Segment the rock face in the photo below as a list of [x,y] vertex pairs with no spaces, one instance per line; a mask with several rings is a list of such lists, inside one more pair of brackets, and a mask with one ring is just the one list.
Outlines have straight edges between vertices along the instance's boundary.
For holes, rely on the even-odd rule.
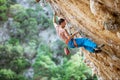
[[83,51],[85,56],[86,56],[85,62],[86,62],[88,66],[90,66],[95,74],[97,74],[98,78],[101,80],[119,80],[120,78],[120,0],[47,0],[50,4],[52,6],[53,10],[57,12],[58,16],[60,16],[64,17],[71,26],[76,29],[80,29],[86,36],[90,38],[98,44],[100,44],[104,43],[105,45],[102,52],[98,54],[92,54],[82,48],[82,52]]

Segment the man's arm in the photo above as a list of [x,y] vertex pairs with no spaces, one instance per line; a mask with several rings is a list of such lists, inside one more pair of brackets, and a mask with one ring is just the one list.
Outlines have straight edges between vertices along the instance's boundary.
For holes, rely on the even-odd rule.
[[77,30],[75,33],[70,36],[70,39],[74,38],[75,35],[79,33]]
[[79,31],[77,31],[73,34],[70,36],[66,29],[65,29],[67,36],[69,40],[73,38],[74,38],[75,35],[79,33]]

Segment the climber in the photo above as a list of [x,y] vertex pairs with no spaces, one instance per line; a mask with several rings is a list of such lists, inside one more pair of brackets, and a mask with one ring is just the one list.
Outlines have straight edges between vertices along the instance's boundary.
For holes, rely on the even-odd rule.
[[[92,53],[97,53],[101,52],[101,49],[99,49],[105,45],[102,45],[98,47],[98,45],[94,42],[87,38],[75,38],[74,40],[74,36],[78,33],[80,32],[78,31],[76,31],[73,35],[69,35],[69,34],[65,28],[66,22],[66,20],[62,18],[59,19],[57,24],[56,18],[57,14],[55,12],[53,19],[53,23],[57,33],[60,38],[67,44],[69,48],[82,47],[83,47],[87,50]],[[69,51],[67,47],[65,51],[64,49],[65,53],[67,52],[68,55],[69,53]]]

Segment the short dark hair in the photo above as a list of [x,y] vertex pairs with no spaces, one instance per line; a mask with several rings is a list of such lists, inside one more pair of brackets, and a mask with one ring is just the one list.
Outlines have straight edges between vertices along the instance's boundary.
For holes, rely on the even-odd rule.
[[65,21],[66,20],[62,18],[61,17],[58,21],[59,26],[61,23]]

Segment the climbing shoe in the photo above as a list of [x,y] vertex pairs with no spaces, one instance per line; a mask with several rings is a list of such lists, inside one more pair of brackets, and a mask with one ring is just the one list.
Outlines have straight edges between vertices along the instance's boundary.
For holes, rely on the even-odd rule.
[[95,53],[99,53],[103,50],[100,49],[106,45],[104,44],[99,44],[101,45],[97,45],[99,46],[93,50],[95,50]]
[[95,49],[94,53],[95,51],[95,53],[99,53],[103,50],[99,49]]

